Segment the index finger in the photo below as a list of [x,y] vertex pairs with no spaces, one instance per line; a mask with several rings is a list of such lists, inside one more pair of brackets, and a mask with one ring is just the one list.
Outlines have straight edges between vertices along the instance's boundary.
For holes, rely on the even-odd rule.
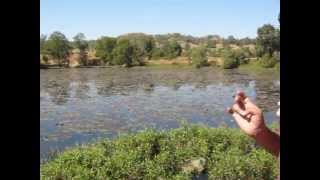
[[251,103],[251,100],[247,97],[243,91],[237,91],[237,93],[235,97],[236,97],[237,102],[241,102],[245,104],[250,103]]
[[236,97],[239,97],[240,100],[245,100],[247,97],[243,91],[238,90],[236,94]]

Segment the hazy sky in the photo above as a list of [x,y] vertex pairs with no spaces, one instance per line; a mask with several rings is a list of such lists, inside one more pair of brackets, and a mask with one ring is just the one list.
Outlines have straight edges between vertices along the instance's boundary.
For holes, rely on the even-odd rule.
[[250,37],[256,37],[257,28],[268,23],[279,26],[277,18],[280,11],[280,0],[40,0],[41,4],[40,13],[40,32],[47,35],[57,30],[65,34],[68,38],[72,38],[77,32],[83,32],[88,39],[95,39],[103,35],[110,36],[117,36],[121,34],[132,32],[142,32],[152,34],[161,34],[177,32],[188,35],[198,36],[202,36],[210,34],[216,34],[225,37],[229,35],[233,35],[237,38]]

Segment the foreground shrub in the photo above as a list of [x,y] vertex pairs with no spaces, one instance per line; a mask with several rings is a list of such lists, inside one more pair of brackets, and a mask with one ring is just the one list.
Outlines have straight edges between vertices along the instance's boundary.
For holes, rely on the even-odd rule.
[[255,146],[253,141],[237,129],[221,128],[212,128],[196,126],[186,126],[178,129],[167,131],[161,131],[147,130],[134,135],[130,135],[122,136],[114,140],[105,140],[98,143],[71,149],[66,151],[51,161],[41,166],[41,179],[155,179],[159,178],[166,179],[189,179],[200,172],[185,172],[182,168],[187,161],[196,158],[202,158],[206,160],[205,170],[201,173],[206,173],[210,179],[274,179],[277,174],[277,163],[274,157],[260,148]]

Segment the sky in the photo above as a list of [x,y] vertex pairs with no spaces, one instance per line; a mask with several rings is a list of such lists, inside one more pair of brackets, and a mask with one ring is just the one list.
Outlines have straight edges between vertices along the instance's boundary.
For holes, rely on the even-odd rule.
[[49,35],[54,31],[59,31],[63,33],[70,39],[75,35],[80,32],[84,33],[87,39],[95,39],[104,36],[109,36],[114,37],[125,33],[140,32],[150,34],[180,33],[186,35],[198,36],[213,35],[218,35],[225,37],[232,35],[237,38],[251,37],[252,38],[256,37],[257,28],[265,24],[271,24],[279,27],[278,16],[280,9],[280,0],[40,0],[40,30],[41,34]]

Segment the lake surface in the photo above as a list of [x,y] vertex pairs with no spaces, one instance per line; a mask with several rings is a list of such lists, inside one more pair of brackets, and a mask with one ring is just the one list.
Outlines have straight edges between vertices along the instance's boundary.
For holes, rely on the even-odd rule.
[[275,115],[280,97],[280,89],[279,74],[272,72],[254,73],[238,70],[222,70],[209,67],[200,69],[186,68],[158,68],[137,67],[129,69],[119,68],[92,68],[70,69],[54,69],[40,70],[40,133],[41,157],[45,157],[51,150],[62,149],[78,144],[85,143],[104,137],[112,138],[120,133],[135,132],[148,127],[159,129],[179,128],[179,122],[184,121],[203,124],[214,127],[221,126],[237,127],[235,123],[226,112],[226,108],[233,103],[233,96],[238,88],[242,90],[264,110],[265,119],[270,122],[279,120]]

